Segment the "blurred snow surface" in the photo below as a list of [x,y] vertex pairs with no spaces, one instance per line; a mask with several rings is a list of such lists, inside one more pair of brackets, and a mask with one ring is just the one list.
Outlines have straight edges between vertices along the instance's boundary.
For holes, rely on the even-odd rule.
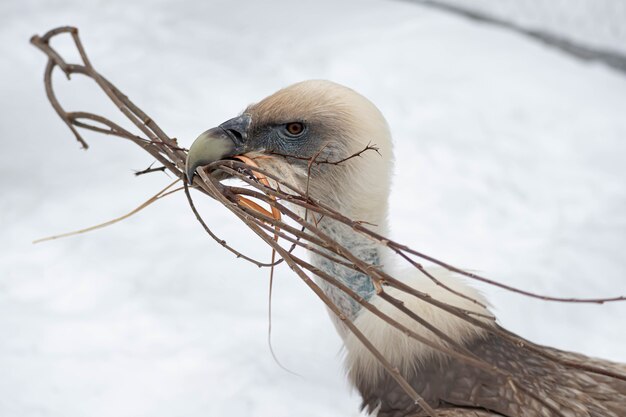
[[577,42],[587,46],[626,53],[626,1],[622,0],[475,0],[433,0],[437,3],[459,6],[527,28],[550,33],[564,39]]
[[[94,65],[186,146],[202,131],[238,113],[243,107],[292,82],[320,77],[349,85],[374,101],[388,118],[396,141],[396,173],[392,202],[393,235],[401,241],[454,264],[477,270],[502,282],[545,294],[582,297],[626,294],[626,77],[605,67],[579,61],[516,35],[403,2],[367,0],[301,2],[34,1],[5,0],[0,5],[1,152],[0,336],[0,416],[126,417],[130,416],[358,416],[359,399],[345,383],[340,364],[340,342],[321,304],[287,268],[279,268],[274,291],[273,346],[282,363],[299,376],[287,373],[272,360],[267,343],[267,273],[233,257],[206,236],[179,192],[118,225],[77,237],[34,245],[32,239],[96,224],[128,212],[171,180],[161,173],[134,178],[131,169],[143,169],[152,162],[146,153],[119,139],[86,134],[92,149],[83,152],[47,102],[41,80],[45,57],[28,43],[29,37],[58,25],[78,25]],[[626,304],[576,305],[543,302],[482,286],[503,325],[536,342],[626,362]],[[212,228],[246,253],[268,259],[268,250],[222,207],[206,199],[199,204]],[[68,86],[59,75],[58,88],[67,107],[117,114],[94,87],[79,77]],[[64,51],[71,51],[69,42],[57,42]]]

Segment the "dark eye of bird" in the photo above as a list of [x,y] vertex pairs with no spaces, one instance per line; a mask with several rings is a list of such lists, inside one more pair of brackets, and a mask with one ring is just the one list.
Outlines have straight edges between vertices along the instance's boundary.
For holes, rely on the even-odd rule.
[[305,128],[303,123],[297,122],[293,122],[285,125],[285,128],[288,134],[292,136],[297,136],[301,135],[304,131]]

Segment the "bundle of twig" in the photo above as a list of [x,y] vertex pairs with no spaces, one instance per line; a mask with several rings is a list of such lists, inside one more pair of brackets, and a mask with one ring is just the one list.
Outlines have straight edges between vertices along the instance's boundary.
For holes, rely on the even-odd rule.
[[[522,344],[528,349],[565,365],[624,380],[623,375],[606,368],[557,356],[489,323],[493,317],[465,310],[434,299],[384,272],[380,267],[361,260],[338,242],[329,237],[317,224],[315,220],[322,217],[331,219],[342,224],[395,253],[438,285],[460,297],[469,298],[447,287],[428,272],[420,262],[426,261],[467,277],[535,298],[556,301],[597,303],[624,300],[624,297],[585,299],[550,297],[511,287],[460,269],[373,232],[366,224],[347,217],[309,196],[307,190],[301,190],[257,166],[252,160],[244,158],[217,161],[200,170],[193,180],[193,187],[220,202],[266,243],[279,257],[279,261],[266,263],[253,259],[241,253],[214,234],[194,206],[184,173],[187,151],[179,146],[176,139],[171,138],[149,117],[112,84],[95,70],[88,58],[75,28],[61,27],[32,38],[31,42],[48,56],[48,61],[44,75],[46,93],[56,112],[72,131],[83,147],[87,148],[87,144],[80,135],[79,128],[128,139],[150,153],[163,167],[182,181],[190,206],[198,220],[210,236],[235,255],[259,266],[271,268],[284,261],[328,307],[380,362],[403,389],[430,416],[436,415],[433,409],[423,400],[402,375],[340,310],[311,278],[316,276],[339,289],[375,315],[408,336],[444,354],[495,374],[504,374],[509,382],[522,391],[526,390],[513,376],[473,355],[440,330],[432,326],[385,291],[387,286],[405,292],[467,322],[515,343]],[[116,106],[145,136],[134,134],[109,119],[96,114],[79,111],[67,112],[56,98],[52,82],[53,71],[56,66],[69,78],[71,74],[82,74],[94,80]],[[314,266],[293,252],[294,247],[302,247],[339,265],[369,276],[374,285],[377,295],[432,332],[446,343],[435,343],[408,328],[381,311],[339,280]],[[70,34],[83,62],[79,64],[67,63],[50,44],[51,39],[60,34]],[[244,187],[223,184],[214,173],[219,171],[238,179],[248,186]],[[317,154],[308,161],[309,167],[318,164],[341,164],[347,160],[332,161],[319,159]],[[351,157],[357,157],[363,152],[377,151],[375,146],[369,146]],[[300,207],[306,215],[300,215],[292,207]],[[261,204],[268,206],[269,210],[263,208]]]

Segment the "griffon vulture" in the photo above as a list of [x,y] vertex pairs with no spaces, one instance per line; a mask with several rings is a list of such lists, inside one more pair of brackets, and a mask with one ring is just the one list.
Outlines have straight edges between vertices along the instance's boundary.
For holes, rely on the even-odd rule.
[[[626,374],[626,366],[584,357],[580,355],[535,345],[526,341],[516,343],[479,328],[400,291],[385,290],[479,358],[513,375],[525,389],[519,391],[505,376],[492,374],[445,355],[410,338],[361,307],[344,293],[320,279],[318,284],[341,310],[403,375],[415,390],[440,416],[497,416],[518,417],[559,416],[626,417],[626,381],[567,365],[563,362],[584,363]],[[242,114],[200,135],[191,146],[186,166],[188,178],[192,180],[197,168],[217,160],[243,154],[255,159],[260,167],[304,189],[308,173],[306,160],[319,152],[321,157],[340,159],[356,153],[370,143],[378,145],[379,153],[371,152],[346,161],[341,167],[330,165],[315,165],[310,172],[309,194],[351,218],[367,222],[378,234],[387,235],[388,201],[392,168],[392,141],[386,121],[376,106],[363,96],[348,88],[328,81],[305,81],[283,89],[244,110]],[[339,321],[334,320],[346,349],[345,365],[349,380],[362,396],[362,407],[372,414],[380,417],[424,415],[423,411],[387,373],[375,358]],[[487,309],[442,289],[417,271],[404,272],[394,269],[393,262],[382,248],[364,236],[324,218],[318,226],[361,259],[384,268],[389,273],[435,298],[470,311],[491,314]],[[340,280],[370,302],[420,335],[436,341],[437,337],[406,315],[379,298],[369,277],[336,264],[311,252],[312,263]],[[436,276],[449,287],[472,298],[484,301],[474,289],[449,274],[439,271]],[[277,157],[276,153],[296,156],[300,158]]]

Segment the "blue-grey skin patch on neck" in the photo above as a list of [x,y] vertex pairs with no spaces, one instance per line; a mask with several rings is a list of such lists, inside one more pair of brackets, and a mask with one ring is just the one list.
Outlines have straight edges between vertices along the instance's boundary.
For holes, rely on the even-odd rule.
[[[380,266],[381,262],[377,245],[372,241],[345,226],[336,223],[322,222],[320,228],[341,244],[353,254],[370,265]],[[376,292],[371,278],[367,275],[337,264],[320,255],[312,254],[312,261],[314,265],[333,277],[339,280],[366,300],[370,299]],[[356,300],[326,281],[319,279],[318,283],[324,292],[349,320],[354,319],[362,307]]]

